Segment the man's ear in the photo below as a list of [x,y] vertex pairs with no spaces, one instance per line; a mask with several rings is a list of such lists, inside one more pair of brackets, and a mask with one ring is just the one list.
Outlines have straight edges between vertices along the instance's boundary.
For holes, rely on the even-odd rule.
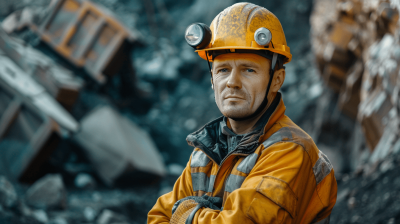
[[211,77],[211,86],[214,91],[213,79]]
[[282,86],[285,79],[286,72],[284,68],[280,68],[282,69],[276,70],[274,75],[272,84],[271,89],[272,92],[278,92],[281,87]]

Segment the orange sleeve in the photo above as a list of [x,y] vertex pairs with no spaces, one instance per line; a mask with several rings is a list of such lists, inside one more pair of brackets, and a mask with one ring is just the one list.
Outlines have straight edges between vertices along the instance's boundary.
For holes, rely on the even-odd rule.
[[172,215],[172,209],[174,204],[179,200],[186,197],[193,195],[190,165],[191,157],[189,161],[181,176],[177,180],[172,191],[159,197],[156,203],[153,207],[148,214],[148,224],[169,223],[170,219]]

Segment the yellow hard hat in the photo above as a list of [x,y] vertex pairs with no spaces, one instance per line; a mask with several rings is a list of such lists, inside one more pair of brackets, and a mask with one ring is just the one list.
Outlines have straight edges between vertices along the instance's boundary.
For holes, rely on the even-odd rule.
[[288,48],[284,32],[280,22],[276,16],[265,8],[249,3],[237,3],[227,8],[216,16],[212,22],[209,29],[205,24],[198,23],[192,24],[186,29],[185,36],[187,43],[195,48],[200,57],[211,62],[212,62],[215,56],[214,52],[228,52],[246,53],[246,50],[266,50],[284,56],[283,63],[291,62],[292,57],[289,46]]

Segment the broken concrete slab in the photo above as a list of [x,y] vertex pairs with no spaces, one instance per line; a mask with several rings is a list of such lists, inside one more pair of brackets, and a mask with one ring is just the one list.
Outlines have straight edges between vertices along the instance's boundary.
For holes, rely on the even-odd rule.
[[109,106],[103,106],[95,109],[89,114],[81,120],[81,130],[73,137],[84,149],[84,150],[100,177],[106,184],[111,185],[118,181],[133,183],[139,183],[140,179],[151,180],[155,178],[165,176],[166,170],[163,160],[150,136],[139,127],[129,120],[121,115]]
[[49,174],[44,177],[40,179],[31,186],[26,193],[25,199],[29,205],[36,208],[45,209],[65,209],[67,205],[67,195],[61,175],[57,174]]
[[0,176],[0,206],[8,208],[10,208],[16,205],[18,197],[16,192],[13,186],[4,176]]

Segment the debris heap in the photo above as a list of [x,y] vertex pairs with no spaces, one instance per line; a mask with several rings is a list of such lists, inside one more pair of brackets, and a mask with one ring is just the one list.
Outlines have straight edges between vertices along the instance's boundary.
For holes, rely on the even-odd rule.
[[400,130],[399,126],[400,114],[400,31],[399,20],[400,2],[393,0],[316,0],[311,18],[311,41],[319,72],[326,85],[334,92],[336,102],[326,102],[327,105],[332,105],[349,119],[337,121],[343,123],[355,121],[352,125],[349,141],[351,147],[343,153],[343,157],[348,159],[350,164],[347,174],[336,176],[339,184],[338,200],[333,212],[331,222],[336,223],[398,223],[400,212],[397,205],[400,183],[395,174],[399,167],[400,149]]
[[366,146],[360,144],[355,147],[360,147],[369,151],[368,162],[375,163],[385,157],[399,146],[399,112],[400,108],[399,95],[400,84],[399,73],[400,66],[399,15],[399,1],[347,0],[330,1],[318,0],[315,5],[313,14],[310,20],[312,25],[312,45],[318,67],[322,78],[325,82],[338,96],[337,106],[341,112],[358,122],[361,126]]

